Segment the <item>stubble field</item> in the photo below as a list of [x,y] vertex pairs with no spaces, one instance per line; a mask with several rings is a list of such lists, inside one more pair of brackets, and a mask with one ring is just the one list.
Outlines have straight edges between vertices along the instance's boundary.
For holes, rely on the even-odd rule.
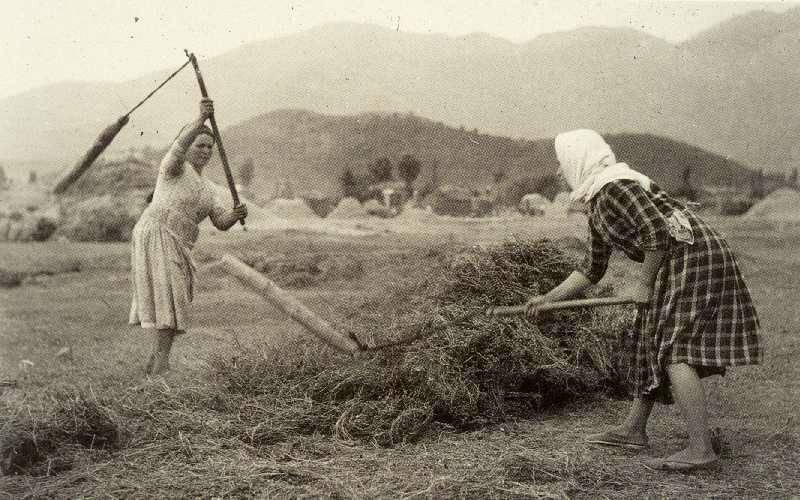
[[[301,357],[318,342],[295,323],[213,265],[221,253],[314,262],[321,271],[287,274],[280,284],[317,313],[337,325],[346,325],[353,305],[380,294],[407,275],[417,253],[444,243],[490,246],[515,238],[555,238],[571,255],[579,252],[574,238],[584,235],[580,220],[545,221],[519,218],[512,220],[464,221],[444,220],[432,225],[402,227],[390,221],[373,222],[343,231],[296,229],[239,231],[229,234],[205,234],[195,253],[199,266],[197,292],[192,310],[195,328],[176,342],[172,370],[164,378],[146,379],[141,371],[153,340],[140,329],[127,326],[129,254],[127,244],[1,244],[0,268],[17,272],[21,285],[0,289],[0,382],[16,381],[16,387],[0,387],[0,429],[7,434],[20,420],[32,421],[34,439],[54,407],[74,407],[89,401],[114,423],[116,446],[107,448],[95,441],[57,450],[27,473],[0,477],[0,494],[9,497],[182,497],[293,496],[413,498],[712,497],[781,498],[800,493],[796,464],[800,455],[800,368],[795,360],[800,352],[800,313],[795,306],[800,286],[800,229],[732,219],[713,220],[734,248],[760,314],[766,348],[765,365],[731,370],[725,378],[706,381],[713,426],[721,430],[723,459],[711,469],[688,474],[650,472],[639,463],[648,455],[660,456],[678,449],[687,441],[682,421],[675,407],[656,407],[650,429],[651,449],[640,453],[588,446],[582,442],[584,435],[617,422],[625,413],[628,402],[598,396],[572,401],[563,406],[460,432],[442,427],[415,440],[387,446],[335,432],[288,434],[263,440],[265,429],[281,427],[270,408],[255,408],[220,381],[220,367],[237,367],[237,360],[267,352]],[[624,281],[632,266],[617,259],[604,280],[614,286]],[[253,412],[266,415],[258,426],[239,428]]]

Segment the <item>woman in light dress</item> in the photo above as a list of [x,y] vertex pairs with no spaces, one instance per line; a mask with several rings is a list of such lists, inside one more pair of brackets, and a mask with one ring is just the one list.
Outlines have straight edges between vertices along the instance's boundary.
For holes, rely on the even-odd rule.
[[198,237],[198,226],[207,216],[218,230],[227,230],[247,215],[247,208],[243,205],[227,210],[217,198],[212,182],[202,176],[203,169],[211,157],[215,141],[213,131],[204,124],[213,113],[213,102],[204,98],[200,103],[200,110],[198,118],[184,126],[170,147],[160,165],[152,200],[133,229],[131,241],[131,265],[132,303],[128,322],[154,332],[154,347],[146,367],[147,375],[161,374],[168,370],[171,347],[176,336],[186,332],[189,322],[189,304],[192,300],[195,268],[191,255],[191,250]]

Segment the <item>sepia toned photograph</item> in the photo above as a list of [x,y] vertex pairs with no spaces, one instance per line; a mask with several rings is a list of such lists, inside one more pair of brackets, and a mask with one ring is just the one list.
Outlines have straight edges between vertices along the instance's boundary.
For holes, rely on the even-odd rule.
[[414,499],[631,498],[792,498],[800,495],[800,313],[796,306],[800,290],[800,1],[696,0],[230,0],[112,0],[6,0],[0,27],[3,73],[0,83],[0,499],[79,498],[295,498]]

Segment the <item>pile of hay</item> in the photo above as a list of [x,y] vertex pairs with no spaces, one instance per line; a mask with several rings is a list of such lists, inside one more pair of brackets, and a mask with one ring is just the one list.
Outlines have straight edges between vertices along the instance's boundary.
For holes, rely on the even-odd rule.
[[432,196],[432,208],[434,213],[438,215],[446,215],[460,217],[467,217],[471,215],[473,211],[473,206],[472,195],[469,190],[457,186],[446,185],[438,187]]
[[278,216],[284,218],[292,219],[293,218],[319,218],[310,207],[306,203],[302,198],[288,199],[279,198],[273,200],[264,206],[264,208]]
[[235,366],[221,358],[211,363],[223,387],[231,393],[254,399],[252,406],[264,409],[260,418],[270,423],[253,432],[252,442],[273,442],[298,434],[332,434],[344,439],[368,440],[385,446],[416,439],[435,429],[465,430],[513,418],[528,418],[536,412],[591,395],[619,391],[616,339],[632,317],[622,308],[547,314],[535,324],[523,318],[488,318],[482,315],[462,319],[491,305],[521,304],[532,294],[541,293],[554,286],[570,273],[575,263],[552,242],[545,240],[534,242],[510,242],[494,249],[444,247],[408,256],[417,265],[383,295],[365,303],[353,304],[341,329],[353,332],[364,344],[381,344],[411,337],[418,341],[370,353],[353,359],[307,348],[288,354],[284,348],[238,359]]
[[797,190],[786,188],[781,188],[771,193],[766,197],[752,206],[746,213],[746,217],[751,218],[762,218],[777,221],[791,222],[800,221],[800,194]]
[[136,192],[126,196],[117,196],[107,195],[77,199],[64,199],[62,211],[63,215],[56,234],[67,238],[73,241],[129,241],[133,228],[146,206],[146,201],[142,192]]
[[358,218],[366,216],[366,213],[361,204],[356,198],[350,197],[344,197],[328,215],[328,218],[333,219],[347,219]]
[[0,438],[0,472],[5,475],[18,474],[27,474],[35,476],[53,475],[71,469],[75,461],[87,454],[95,454],[118,449],[121,443],[122,433],[114,417],[103,402],[82,395],[52,394],[46,408],[34,408],[3,422]]
[[530,193],[523,196],[519,203],[518,208],[519,212],[525,215],[544,215],[550,208],[550,202],[545,197],[538,193]]

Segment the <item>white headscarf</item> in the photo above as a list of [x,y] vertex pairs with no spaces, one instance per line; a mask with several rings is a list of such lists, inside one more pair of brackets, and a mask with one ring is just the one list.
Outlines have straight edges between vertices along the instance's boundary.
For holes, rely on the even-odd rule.
[[614,154],[610,147],[597,132],[586,129],[579,129],[557,135],[555,139],[555,148],[561,171],[572,191],[570,197],[572,201],[579,200],[586,203],[599,192],[601,188],[610,182],[622,179],[627,179],[639,182],[645,190],[650,190],[651,180],[650,178],[632,169],[626,163],[618,163]]

